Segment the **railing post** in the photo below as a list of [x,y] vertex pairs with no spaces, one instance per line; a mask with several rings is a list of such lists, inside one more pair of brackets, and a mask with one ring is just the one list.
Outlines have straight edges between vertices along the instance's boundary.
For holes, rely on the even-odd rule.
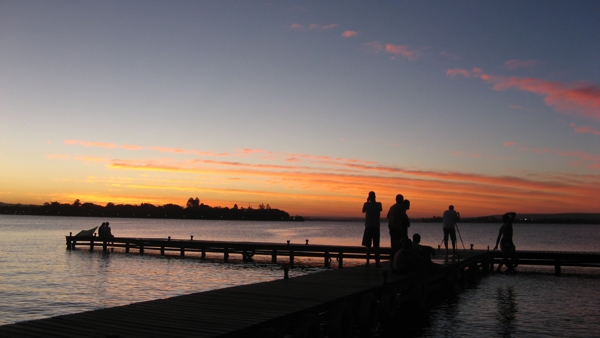
[[72,232],[70,232],[69,236],[66,238],[67,250],[71,250],[72,248]]
[[338,260],[339,266],[339,268],[343,268],[343,253],[341,252],[339,252]]
[[201,250],[201,260],[205,260],[206,258],[206,249],[203,247]]
[[161,246],[160,253],[161,256],[164,256],[165,254],[165,247],[163,246]]
[[272,263],[277,263],[277,251],[278,250],[274,249],[273,248],[271,256],[272,260]]
[[185,255],[185,247],[181,247],[180,250],[180,257],[184,257]]
[[561,275],[561,271],[560,258],[557,258],[555,261],[555,274],[556,276],[560,276]]
[[329,268],[330,266],[330,260],[331,262],[329,251],[325,251],[324,258],[324,266],[325,268]]
[[290,267],[294,267],[294,250],[292,249],[290,249],[289,259]]
[[228,254],[228,249],[226,246],[224,249],[224,262],[227,263],[228,263],[229,253]]
[[130,243],[128,242],[126,242],[125,247],[125,252],[128,253],[129,253],[130,249]]

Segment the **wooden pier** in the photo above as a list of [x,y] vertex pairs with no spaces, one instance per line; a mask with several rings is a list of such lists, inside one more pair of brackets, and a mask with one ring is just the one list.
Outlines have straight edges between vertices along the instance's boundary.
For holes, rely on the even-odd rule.
[[[285,257],[285,263],[293,268],[296,257],[303,257],[322,258],[324,267],[330,267],[333,260],[337,262],[337,267],[343,267],[344,259],[366,259],[365,247],[355,246],[326,245],[303,243],[289,243],[243,242],[221,241],[194,240],[192,235],[190,239],[154,238],[140,238],[118,237],[109,239],[93,236],[66,236],[66,245],[69,250],[83,246],[93,250],[97,248],[107,251],[112,248],[123,248],[127,254],[132,251],[142,254],[149,251],[159,253],[163,256],[171,252],[183,257],[190,253],[198,255],[200,259],[205,260],[207,252],[222,255],[224,263],[229,262],[230,255],[238,255],[245,262],[252,260],[254,256],[270,256],[272,263],[281,263],[280,258]],[[382,260],[389,260],[391,249],[382,247],[380,253]],[[373,253],[370,258],[374,259]]]
[[[159,337],[341,337],[371,336],[376,332],[391,327],[397,320],[420,312],[428,302],[459,291],[466,283],[492,271],[501,258],[500,251],[465,250],[447,258],[442,255],[435,261],[441,265],[423,273],[401,274],[393,273],[386,262],[379,268],[361,265],[290,278],[285,273],[279,280],[216,290],[55,317],[0,326],[0,337],[88,337],[92,338]],[[155,250],[163,255],[171,251],[184,255],[188,252],[195,252],[202,258],[209,252],[222,254],[225,262],[230,254],[239,254],[245,261],[255,255],[269,255],[275,263],[279,257],[286,257],[285,266],[293,265],[294,257],[319,257],[327,267],[335,257],[341,267],[344,258],[365,259],[364,247],[329,246],[308,244],[202,241],[192,240],[115,238],[108,241],[97,238],[77,238],[67,235],[67,249],[72,250],[80,246],[91,249],[124,248],[127,253],[135,250],[142,255],[145,250]],[[600,254],[588,254],[519,252],[522,264],[557,264],[580,266],[600,266]],[[389,248],[382,248],[382,258],[389,254]]]

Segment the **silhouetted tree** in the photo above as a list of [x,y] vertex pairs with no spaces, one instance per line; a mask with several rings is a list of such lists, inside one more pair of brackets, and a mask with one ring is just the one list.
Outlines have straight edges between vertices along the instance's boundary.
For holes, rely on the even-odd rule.
[[187,202],[186,207],[187,208],[198,208],[200,205],[200,201],[198,197],[194,198],[190,197]]

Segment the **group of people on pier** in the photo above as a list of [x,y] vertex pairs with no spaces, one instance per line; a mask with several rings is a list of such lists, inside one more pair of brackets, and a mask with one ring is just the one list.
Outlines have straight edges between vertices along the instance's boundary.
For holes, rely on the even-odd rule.
[[[410,222],[407,212],[410,208],[410,201],[399,194],[395,197],[396,203],[390,207],[387,216],[391,250],[390,257],[390,264],[395,272],[405,272],[424,269],[436,266],[431,259],[435,254],[435,250],[431,247],[420,245],[421,236],[415,232],[412,242],[407,235]],[[375,192],[370,191],[361,211],[365,214],[365,227],[361,245],[366,246],[366,267],[370,266],[371,251],[373,253],[376,267],[381,267],[379,250],[380,246],[380,220],[383,209],[381,202],[377,202]],[[516,215],[513,211],[503,215],[503,224],[500,229],[494,250],[498,248],[499,242],[503,255],[503,260],[499,265],[497,270],[500,271],[502,265],[506,265],[509,272],[513,272],[516,265],[516,251],[512,238],[513,232],[512,223]],[[449,254],[448,242],[450,238],[453,255],[456,255],[456,239],[457,223],[460,219],[460,213],[454,210],[454,206],[450,205],[448,209],[443,214],[443,240],[446,252],[446,258]]]

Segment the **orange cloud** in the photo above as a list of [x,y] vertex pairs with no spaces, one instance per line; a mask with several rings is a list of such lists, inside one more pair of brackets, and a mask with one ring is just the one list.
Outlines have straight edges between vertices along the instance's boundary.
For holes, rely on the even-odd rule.
[[565,151],[557,149],[542,148],[544,149],[525,147],[519,147],[518,150],[522,152],[530,152],[538,154],[552,154],[559,157],[566,157],[573,158],[578,161],[570,163],[573,165],[579,166],[580,165],[584,165],[589,168],[595,169],[598,164],[600,164],[600,156],[594,155],[586,152],[580,151]]
[[112,148],[119,148],[118,144],[103,142],[90,142],[79,140],[65,140],[64,143],[70,145],[76,145],[78,144],[87,147],[93,147]]
[[[181,204],[190,195],[198,195],[205,203],[246,204],[268,203],[293,214],[314,215],[361,216],[360,209],[368,191],[374,190],[387,209],[397,193],[402,193],[413,202],[412,217],[440,215],[450,202],[457,206],[463,215],[481,215],[499,213],[498,206],[530,212],[566,212],[595,210],[594,199],[600,187],[598,176],[588,176],[560,174],[533,174],[521,173],[517,176],[492,176],[468,173],[430,170],[412,170],[359,159],[333,157],[299,153],[276,153],[261,149],[246,148],[236,151],[239,161],[216,160],[196,158],[197,151],[183,152],[191,157],[183,160],[165,159],[111,159],[80,156],[74,159],[88,163],[105,163],[111,177],[91,177],[78,181],[78,191],[82,191],[81,184],[93,186],[94,194],[104,186],[106,196],[118,196],[133,203],[152,201]],[[600,157],[585,152],[544,149],[529,149],[522,147],[516,149],[572,159],[574,164],[600,169]],[[257,155],[264,160],[256,164],[254,157],[250,163],[244,158]],[[182,150],[175,148],[152,147],[173,152]],[[461,156],[484,157],[483,155],[456,153]],[[505,146],[517,146],[516,142],[506,141]],[[48,157],[65,158],[56,154]],[[207,152],[211,157],[217,154]]]
[[600,130],[597,129],[593,127],[587,126],[577,126],[576,124],[572,123],[571,122],[570,126],[576,133],[589,134],[600,135]]
[[143,146],[139,146],[133,145],[123,144],[121,147],[121,148],[131,150],[141,150],[145,148]]
[[230,154],[226,153],[218,153],[207,151],[209,152],[203,152],[195,150],[192,152],[197,155],[204,156],[214,156],[218,157],[231,156]]
[[455,76],[460,75],[467,78],[475,76],[480,76],[482,72],[483,71],[479,68],[475,67],[471,70],[464,69],[458,68],[448,69],[446,73],[446,75],[451,76]]
[[505,77],[482,73],[481,69],[475,68],[471,71],[465,69],[456,68],[447,70],[446,74],[450,76],[460,75],[466,77],[478,77],[489,83],[493,84],[492,89],[502,91],[513,88],[533,93],[544,96],[544,101],[547,105],[555,107],[556,110],[563,113],[573,113],[588,118],[600,120],[600,86],[595,85],[583,82],[579,82],[568,84],[549,81],[537,78]]
[[145,148],[143,146],[129,145],[125,144],[119,146],[118,144],[106,142],[94,142],[79,140],[65,140],[64,143],[68,145],[81,145],[86,147],[90,147],[113,148],[121,148],[131,150],[140,150]]
[[[308,194],[331,200],[358,203],[363,200],[366,191],[375,190],[380,198],[392,200],[396,193],[402,192],[414,202],[422,203],[423,207],[416,207],[414,212],[429,216],[429,212],[444,209],[448,201],[457,201],[462,204],[464,211],[478,212],[491,211],[498,205],[517,205],[521,210],[526,207],[537,210],[553,205],[561,210],[579,210],[592,207],[589,201],[583,201],[581,197],[591,198],[597,193],[600,183],[585,177],[555,175],[557,177],[540,175],[530,178],[502,176],[491,176],[451,172],[422,171],[375,165],[340,163],[340,167],[348,167],[353,171],[324,169],[302,166],[286,166],[203,160],[199,161],[165,163],[138,161],[122,161],[110,163],[112,168],[126,170],[165,171],[199,174],[203,177],[252,177],[261,182],[260,187],[255,187],[255,193],[267,194],[279,191],[282,186],[291,191],[291,196]],[[563,153],[562,156],[573,156],[586,157],[578,153]],[[576,203],[570,203],[571,199],[578,200],[582,204],[575,208]],[[288,204],[293,208],[293,204],[290,200],[281,202]],[[218,186],[214,190],[222,190]],[[570,200],[566,205],[564,200]]]
[[189,150],[178,148],[169,148],[163,147],[153,146],[148,149],[158,151],[164,153],[174,153],[189,154],[190,152]]
[[538,60],[528,59],[530,60],[523,60],[513,59],[505,62],[505,68],[509,70],[515,70],[523,68],[529,68],[534,66],[543,64],[544,63]]
[[513,77],[509,78],[491,77],[486,81],[494,83],[493,90],[505,90],[511,88],[515,88],[544,96],[544,101],[547,105],[556,107],[557,111],[569,113],[574,112],[585,117],[600,120],[600,87],[594,85],[583,83],[564,84],[564,83],[553,82],[535,78],[523,78]]
[[385,48],[386,53],[402,56],[409,60],[413,60],[417,59],[420,55],[421,54],[417,51],[412,49],[407,45],[401,45],[387,44],[386,43]]
[[357,31],[347,30],[342,33],[341,37],[345,38],[349,38],[358,35]]

